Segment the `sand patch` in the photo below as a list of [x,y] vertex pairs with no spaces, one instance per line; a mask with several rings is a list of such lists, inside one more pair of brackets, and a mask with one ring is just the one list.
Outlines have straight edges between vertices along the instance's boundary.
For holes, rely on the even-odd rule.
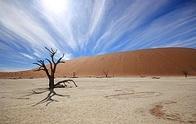
[[[74,79],[80,87],[76,88],[59,88],[55,89],[56,94],[52,93],[45,89],[48,85],[48,79],[35,79],[7,80],[4,79],[0,80],[0,121],[1,124],[55,124],[53,123],[62,124],[128,124],[173,124],[186,123],[188,124],[195,123],[196,113],[196,90],[195,92],[196,87],[195,78],[188,79],[172,77],[162,77],[158,80],[154,80],[150,78],[111,78],[107,79],[101,78],[78,78]],[[153,109],[153,113],[159,114],[160,118],[151,114],[149,109]],[[180,86],[182,84],[187,84],[189,85]],[[61,78],[56,80],[62,80]]]
[[[150,114],[154,115],[155,116],[160,119],[163,119],[177,122],[181,123],[185,123],[189,124],[187,123],[195,124],[196,122],[195,111],[188,111],[188,112],[177,110],[173,107],[175,106],[179,106],[177,102],[175,101],[164,101],[166,102],[161,102],[156,104],[149,110]],[[190,109],[191,106],[182,106],[185,108]]]

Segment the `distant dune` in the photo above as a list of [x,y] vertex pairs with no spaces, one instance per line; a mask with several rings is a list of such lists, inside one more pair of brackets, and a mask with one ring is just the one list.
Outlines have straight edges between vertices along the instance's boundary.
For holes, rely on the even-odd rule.
[[[147,49],[134,51],[115,53],[103,55],[92,57],[85,57],[67,61],[63,64],[60,64],[57,69],[56,77],[71,77],[74,75],[77,77],[104,77],[106,73],[111,77],[115,77],[138,76],[142,76],[140,77],[147,76],[183,76],[185,72],[189,75],[196,75],[196,49],[186,48],[157,48],[155,49]],[[32,78],[45,77],[45,73],[41,72],[38,72],[31,70],[27,71],[15,72],[0,72],[0,78]]]

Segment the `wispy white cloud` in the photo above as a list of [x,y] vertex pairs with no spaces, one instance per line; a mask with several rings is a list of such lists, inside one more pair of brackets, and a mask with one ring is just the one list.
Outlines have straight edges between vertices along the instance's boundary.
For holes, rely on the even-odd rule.
[[6,61],[0,63],[0,69],[2,69],[6,66],[13,67],[20,63],[24,63],[26,68],[30,67],[28,64],[36,59],[44,58],[48,55],[44,48],[45,46],[55,48],[53,49],[58,49],[58,57],[65,53],[65,59],[70,59],[79,56],[94,55],[117,51],[123,51],[137,49],[159,47],[181,46],[182,47],[196,47],[195,41],[196,37],[196,3],[191,1],[186,1],[182,2],[166,0],[151,0],[147,1],[141,0],[125,0],[121,1],[115,0],[66,0],[66,8],[59,14],[49,11],[47,7],[42,0],[27,1],[11,0],[1,0],[0,3],[0,52],[0,57]]
[[21,55],[29,59],[33,59],[32,60],[35,58],[25,53],[20,53]]
[[[24,10],[23,10],[18,7],[15,8],[15,7],[10,8],[8,3],[6,4],[4,4],[4,11],[1,11],[1,16],[3,16],[0,21],[1,21],[2,25],[6,27],[8,29],[15,33],[19,36],[25,39],[25,42],[27,42],[31,44],[33,48],[40,48],[40,46],[45,46],[52,47],[56,48],[55,42],[53,38],[48,34],[46,30],[44,30],[40,24],[34,20],[34,17],[31,17],[29,13]],[[7,13],[12,13],[10,14]]]
[[[147,18],[151,16],[159,9],[166,4],[167,4],[167,0],[162,0],[158,2],[156,0],[152,0],[149,2],[150,1],[136,0],[138,1],[131,2],[122,14],[115,20],[111,21],[110,25],[102,36],[98,41],[96,46],[95,49],[101,51],[99,50],[103,50],[107,51],[107,49],[111,47],[122,35],[128,31],[132,31],[134,30],[144,23],[145,23],[146,19]],[[155,3],[153,7],[151,7],[153,2],[154,3]],[[107,43],[105,43],[105,41],[110,41]]]

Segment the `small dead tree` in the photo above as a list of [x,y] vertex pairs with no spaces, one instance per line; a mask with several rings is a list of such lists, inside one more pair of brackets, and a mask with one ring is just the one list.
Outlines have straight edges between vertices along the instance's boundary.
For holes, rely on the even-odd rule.
[[108,77],[109,71],[107,70],[103,70],[103,74],[104,74],[107,79]]
[[[55,81],[54,83],[56,69],[58,64],[63,63],[65,63],[62,60],[64,56],[64,53],[59,59],[58,58],[56,62],[54,57],[57,52],[58,51],[51,48],[52,49],[50,49],[46,47],[44,48],[49,52],[50,56],[50,59],[47,58],[44,60],[39,60],[35,63],[32,63],[39,66],[39,68],[35,71],[44,71],[46,74],[48,78],[49,82],[49,89],[53,89],[59,87],[57,88],[61,87],[65,87],[66,86],[65,83],[66,82],[72,81],[76,87],[77,87],[77,86],[74,81],[70,79],[68,80],[66,80],[60,81],[55,84]],[[49,68],[50,68],[49,70],[45,64],[45,60],[46,60],[49,64]],[[65,85],[61,85],[61,83],[63,84]]]
[[73,72],[72,74],[72,78],[76,78],[76,72]]
[[188,71],[183,71],[183,73],[186,79],[188,76]]

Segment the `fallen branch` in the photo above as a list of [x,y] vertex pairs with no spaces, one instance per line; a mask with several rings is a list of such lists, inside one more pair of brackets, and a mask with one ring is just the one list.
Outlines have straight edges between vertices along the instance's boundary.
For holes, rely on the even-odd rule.
[[76,87],[78,87],[74,81],[70,79],[66,79],[68,80],[63,80],[58,82],[53,86],[56,88],[62,88],[67,87],[66,83],[70,84],[71,81],[75,86]]

